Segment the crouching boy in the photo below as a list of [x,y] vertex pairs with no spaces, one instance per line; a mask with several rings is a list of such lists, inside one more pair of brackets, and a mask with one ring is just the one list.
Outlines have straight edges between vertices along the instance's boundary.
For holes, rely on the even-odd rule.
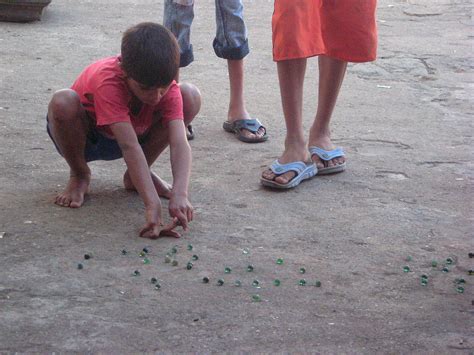
[[[188,199],[188,188],[191,165],[191,150],[186,138],[185,126],[189,125],[199,110],[201,97],[198,89],[190,84],[177,84],[174,80],[179,67],[179,47],[173,35],[161,25],[153,23],[142,23],[128,29],[123,36],[121,46],[121,55],[105,58],[86,67],[70,88],[58,91],[53,95],[48,109],[47,130],[59,153],[64,157],[70,168],[69,181],[64,191],[56,197],[55,203],[63,207],[77,208],[81,206],[88,191],[91,178],[91,171],[87,163],[96,160],[111,160],[123,158],[127,166],[123,179],[125,188],[136,190],[144,202],[146,223],[139,233],[141,237],[157,238],[162,230],[161,203],[159,197],[169,198],[169,212],[174,222],[171,228],[180,223],[185,231],[193,217],[193,208]],[[150,167],[169,144],[173,182],[172,187],[151,171]]]

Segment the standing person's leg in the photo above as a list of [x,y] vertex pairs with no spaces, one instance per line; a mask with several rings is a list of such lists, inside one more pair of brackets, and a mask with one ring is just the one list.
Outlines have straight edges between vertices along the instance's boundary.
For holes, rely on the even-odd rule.
[[[287,60],[277,62],[278,75],[279,79],[281,98],[286,127],[287,131],[285,141],[285,148],[283,153],[277,161],[281,164],[285,164],[300,161],[305,162],[308,158],[303,128],[302,106],[303,100],[303,87],[307,61],[304,57],[303,59]],[[262,177],[267,180],[275,181],[281,184],[285,184],[294,178],[296,174],[293,170],[277,176],[271,169],[267,169],[262,173]]]
[[[347,66],[347,62],[321,55],[319,58],[319,83],[318,106],[317,112],[312,126],[310,130],[309,139],[309,146],[321,148],[327,151],[331,151],[336,148],[333,144],[330,138],[330,121],[345,74]],[[344,156],[339,156],[329,160],[323,160],[319,158],[317,154],[313,154],[312,158],[320,170],[326,167],[334,167],[343,164],[345,160]]]
[[[193,47],[190,41],[191,27],[194,17],[194,0],[165,0],[164,5],[164,14],[163,25],[174,34],[180,47],[180,67],[185,67],[194,61],[193,51]],[[192,140],[194,137],[194,131],[190,123],[187,127],[187,134],[188,140]],[[179,83],[179,71],[175,79]]]
[[216,36],[214,40],[213,45],[216,55],[221,58],[227,59],[230,89],[230,97],[227,117],[227,121],[224,124],[224,129],[231,132],[237,133],[238,138],[246,142],[260,142],[266,140],[267,138],[265,129],[258,120],[252,119],[245,106],[244,93],[244,58],[249,52],[247,35],[247,31],[243,17],[243,5],[241,0],[215,0],[216,12]]
[[91,177],[91,172],[87,164],[84,151],[86,146],[87,134],[89,127],[88,117],[80,102],[79,98],[75,91],[68,89],[58,91],[54,94],[49,104],[48,111],[48,131],[59,151],[64,157],[70,168],[70,175],[68,183],[64,191],[56,196],[55,203],[61,206],[74,208],[78,208],[83,204],[84,196],[88,191]]
[[[193,47],[190,41],[191,27],[194,17],[194,0],[165,0],[164,7],[164,12],[163,25],[174,34],[180,47],[180,67],[185,67],[194,61],[193,51]],[[177,79],[178,82],[179,77]]]

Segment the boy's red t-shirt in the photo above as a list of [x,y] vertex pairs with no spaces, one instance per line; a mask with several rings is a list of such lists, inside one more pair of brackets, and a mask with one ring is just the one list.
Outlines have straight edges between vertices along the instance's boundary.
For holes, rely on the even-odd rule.
[[131,105],[133,94],[128,88],[123,72],[120,66],[120,56],[113,56],[98,61],[85,68],[71,87],[79,96],[82,104],[95,120],[97,128],[107,136],[113,137],[109,125],[119,122],[130,122],[138,136],[145,134],[152,124],[155,117],[160,118],[162,123],[165,124],[172,120],[183,120],[183,103],[180,88],[174,80],[169,89],[157,105],[151,106],[143,103],[139,112],[134,115],[131,111]]

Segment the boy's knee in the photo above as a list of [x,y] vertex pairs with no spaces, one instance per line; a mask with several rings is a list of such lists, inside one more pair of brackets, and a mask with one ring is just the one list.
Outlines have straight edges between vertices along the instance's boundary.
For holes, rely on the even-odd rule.
[[181,83],[180,86],[183,102],[184,119],[186,124],[190,123],[200,110],[201,106],[201,94],[199,90],[195,85],[188,83]]
[[81,106],[79,97],[76,92],[70,89],[64,89],[58,91],[54,93],[49,105],[49,109],[48,111],[51,116],[50,119],[66,119],[77,116],[79,112]]

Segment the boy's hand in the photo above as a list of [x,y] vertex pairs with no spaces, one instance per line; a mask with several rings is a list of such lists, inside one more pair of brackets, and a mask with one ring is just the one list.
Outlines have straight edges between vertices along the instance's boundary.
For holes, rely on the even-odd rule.
[[146,207],[145,212],[146,224],[141,230],[139,236],[147,238],[154,239],[158,238],[160,233],[161,215],[161,205],[156,207]]
[[183,195],[172,194],[169,204],[169,212],[170,216],[177,220],[177,223],[182,226],[184,231],[188,231],[188,222],[191,222],[193,219],[193,208],[187,197]]
[[165,237],[165,236],[169,237],[180,238],[180,234],[174,230],[179,224],[178,220],[175,217],[170,224],[163,226],[158,226],[155,224],[146,223],[148,224],[140,231],[140,237],[152,239],[156,239],[160,237]]

